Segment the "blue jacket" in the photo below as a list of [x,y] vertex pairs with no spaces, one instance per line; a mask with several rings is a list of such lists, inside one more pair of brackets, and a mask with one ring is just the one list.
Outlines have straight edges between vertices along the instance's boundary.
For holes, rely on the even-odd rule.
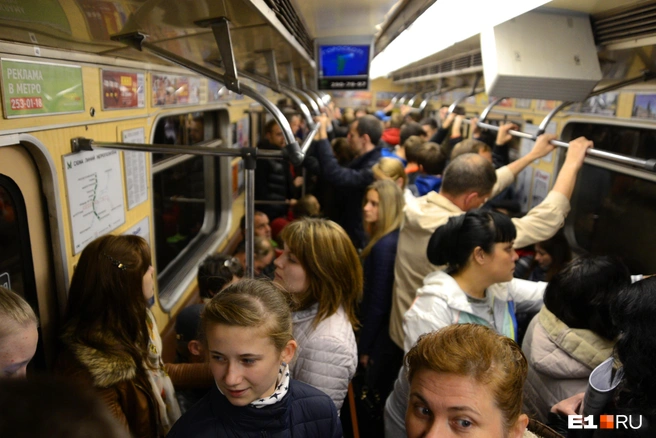
[[361,311],[362,326],[357,353],[371,355],[373,360],[381,345],[385,344],[385,338],[389,338],[389,320],[392,304],[392,296],[394,280],[394,266],[399,235],[399,230],[397,229],[382,237],[373,247],[364,262],[364,290]]
[[389,149],[384,147],[381,150],[381,157],[386,158],[394,158],[400,160],[404,167],[408,166],[407,165],[407,160],[404,159],[397,155]]
[[442,180],[442,177],[438,176],[428,175],[421,175],[416,178],[415,183],[419,196],[423,196],[427,194],[432,191],[439,192]]
[[337,200],[337,216],[332,219],[344,228],[357,249],[362,249],[366,244],[367,239],[363,228],[362,209],[362,203],[366,189],[374,180],[371,168],[381,158],[381,148],[377,147],[355,159],[345,167],[339,165],[328,141],[324,139],[315,142],[315,151],[321,167],[321,177],[335,188]]
[[288,437],[339,438],[343,436],[341,425],[334,403],[326,394],[306,384],[291,379],[288,392],[279,403],[261,408],[233,406],[214,385],[212,390],[177,421],[166,438],[181,438],[192,437],[196,438],[237,437],[241,438],[256,437],[284,438]]

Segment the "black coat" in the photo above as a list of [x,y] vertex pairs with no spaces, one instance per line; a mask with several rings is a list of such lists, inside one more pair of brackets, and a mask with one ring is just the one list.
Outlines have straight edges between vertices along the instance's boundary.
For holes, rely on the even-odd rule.
[[321,174],[322,180],[326,181],[334,187],[337,200],[337,216],[330,218],[342,226],[349,236],[357,249],[361,249],[365,246],[367,241],[362,222],[362,204],[366,189],[374,180],[373,173],[371,169],[379,160],[381,156],[381,148],[377,147],[355,159],[345,167],[339,165],[327,140],[321,140],[315,143],[316,152],[321,168]]
[[[256,164],[255,175],[255,200],[280,201],[284,201],[293,197],[293,186],[289,163],[280,159],[258,159]],[[267,214],[270,220],[280,217],[286,217],[288,209],[288,204],[267,205],[261,204],[256,204],[256,209]],[[258,144],[258,149],[279,151],[281,149],[271,145],[266,139],[262,139]]]
[[334,403],[326,394],[306,384],[291,379],[288,392],[279,403],[261,408],[233,406],[219,391],[216,386],[202,399],[178,420],[166,438],[214,438],[219,437],[260,438],[264,437],[281,438],[291,437],[298,438],[308,437],[317,438],[339,438],[343,436],[341,425]]

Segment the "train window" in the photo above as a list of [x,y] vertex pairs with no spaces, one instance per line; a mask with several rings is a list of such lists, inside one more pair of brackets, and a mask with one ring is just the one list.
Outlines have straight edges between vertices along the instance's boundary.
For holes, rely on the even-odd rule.
[[[603,167],[587,162],[580,172],[572,201],[572,211],[568,218],[568,229],[570,236],[574,237],[576,245],[593,254],[609,254],[621,257],[633,273],[651,273],[656,271],[656,255],[653,250],[656,245],[656,237],[651,228],[656,218],[656,179],[651,173],[637,169],[624,169],[620,166]],[[573,122],[564,127],[563,138],[570,139],[585,136],[593,140],[595,148],[645,159],[656,158],[656,151],[648,147],[656,142],[656,130],[640,127],[631,127],[602,124]]]
[[[187,262],[200,256],[196,253],[202,245],[203,238],[215,231],[219,225],[221,208],[219,186],[219,158],[194,155],[175,155],[153,154],[153,184],[154,206],[155,252],[160,299],[165,301],[168,295],[173,292],[173,280]],[[204,112],[163,117],[158,122],[155,128],[153,143],[166,144],[189,145],[220,137],[218,126],[218,112]]]
[[[37,315],[39,314],[36,286],[30,239],[25,202],[19,187],[11,178],[0,174],[0,249],[0,285],[12,290],[24,298],[32,307]],[[31,369],[45,370],[45,358],[43,349],[41,328],[39,331],[39,342],[36,354],[30,366]]]

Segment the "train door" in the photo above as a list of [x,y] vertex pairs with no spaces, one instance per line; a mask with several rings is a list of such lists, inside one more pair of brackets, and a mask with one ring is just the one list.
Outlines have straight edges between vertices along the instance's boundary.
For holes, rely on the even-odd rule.
[[46,213],[38,169],[31,156],[25,148],[19,145],[4,146],[0,145],[0,285],[7,287],[25,298],[34,309],[40,320],[39,343],[36,355],[30,366],[32,370],[42,371],[51,366],[53,360],[57,321],[57,308],[56,293],[53,278],[52,261]]

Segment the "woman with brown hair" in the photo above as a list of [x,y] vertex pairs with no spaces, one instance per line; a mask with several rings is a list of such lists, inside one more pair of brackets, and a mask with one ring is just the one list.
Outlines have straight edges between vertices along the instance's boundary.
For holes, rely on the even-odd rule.
[[362,270],[358,255],[348,236],[340,226],[331,221],[307,218],[289,224],[281,233],[285,251],[275,260],[276,269],[274,282],[286,288],[299,303],[299,310],[293,313],[293,333],[299,347],[297,357],[290,367],[293,378],[316,387],[329,395],[339,411],[347,393],[348,385],[355,372],[357,364],[357,349],[353,329],[358,324],[356,310],[363,284]]
[[[82,252],[71,282],[61,338],[62,349],[57,366],[59,373],[95,387],[112,414],[136,437],[163,437],[180,415],[172,380],[189,387],[196,383],[200,386],[211,383],[208,366],[203,364],[164,365],[161,358],[162,345],[155,319],[148,306],[154,299],[154,270],[151,264],[151,254],[147,242],[141,237],[105,235],[91,242]],[[188,375],[191,369],[200,373],[195,376]]]
[[[519,346],[511,339],[497,333],[491,328],[474,324],[455,324],[422,336],[405,357],[410,385],[410,397],[406,414],[407,438],[424,437],[448,437],[465,435],[469,437],[498,437],[517,438],[524,437],[529,423],[528,415],[522,414],[522,391],[528,368],[527,362]],[[529,425],[529,429],[544,437],[559,436],[547,427],[537,423]]]

